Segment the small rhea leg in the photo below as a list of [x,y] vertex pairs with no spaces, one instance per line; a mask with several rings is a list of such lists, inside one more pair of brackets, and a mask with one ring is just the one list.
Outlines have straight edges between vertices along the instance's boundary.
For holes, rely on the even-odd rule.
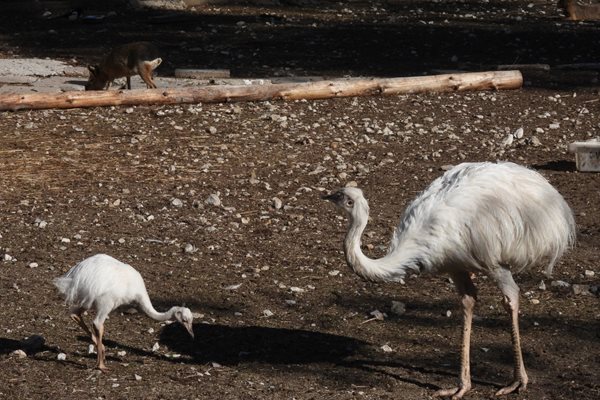
[[91,337],[92,341],[96,346],[97,344],[97,339],[95,334],[91,332],[87,325],[83,320],[81,311],[78,311],[71,314],[71,318],[82,328],[87,335]]
[[97,326],[95,322],[92,326],[97,336],[97,368],[103,372],[109,371],[105,364],[105,347],[102,341],[104,329],[103,322],[101,322]]
[[512,276],[508,270],[503,270],[498,279],[498,283],[504,295],[503,304],[511,318],[511,335],[514,359],[514,378],[512,383],[496,392],[497,396],[508,394],[518,390],[526,390],[528,379],[525,368],[521,349],[519,327],[518,317],[519,305],[519,289]]
[[131,80],[130,76],[127,76],[126,79],[126,85],[127,89],[131,90]]
[[461,374],[459,387],[439,390],[434,393],[434,397],[443,397],[452,396],[452,399],[459,399],[463,397],[465,393],[471,389],[470,362],[470,340],[472,325],[473,310],[476,302],[477,291],[472,281],[469,273],[465,272],[451,275],[454,281],[458,292],[461,297],[461,302],[463,310],[463,325],[462,338],[461,361]]

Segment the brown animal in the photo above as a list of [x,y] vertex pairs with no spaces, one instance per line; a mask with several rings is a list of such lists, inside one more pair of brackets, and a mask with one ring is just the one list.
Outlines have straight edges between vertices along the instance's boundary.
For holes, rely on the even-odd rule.
[[158,49],[150,43],[146,42],[136,42],[116,47],[97,65],[90,65],[88,68],[90,72],[89,79],[85,86],[85,90],[100,90],[109,89],[114,79],[126,77],[127,81],[127,89],[131,89],[130,77],[134,75],[138,74],[146,84],[148,88],[156,88],[153,78],[153,71],[161,64],[162,60],[159,56]]
[[593,4],[579,4],[574,0],[559,0],[558,7],[563,9],[567,15],[567,19],[574,21],[593,20],[600,20],[600,4],[597,3]]

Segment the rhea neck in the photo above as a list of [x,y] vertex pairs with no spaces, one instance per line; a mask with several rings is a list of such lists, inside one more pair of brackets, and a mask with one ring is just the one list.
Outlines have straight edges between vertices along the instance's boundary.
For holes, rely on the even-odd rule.
[[411,256],[408,251],[404,251],[401,246],[395,246],[394,250],[390,252],[384,257],[377,259],[371,259],[364,254],[361,249],[361,238],[368,221],[369,208],[365,199],[363,202],[356,202],[353,211],[349,213],[350,225],[344,243],[344,251],[348,265],[359,275],[367,279],[374,281],[398,281],[405,277],[409,270],[418,270],[415,264],[414,257]]
[[174,315],[178,307],[173,307],[165,312],[158,312],[153,306],[146,292],[141,297],[138,302],[139,306],[144,313],[149,317],[157,321],[166,321],[174,319]]

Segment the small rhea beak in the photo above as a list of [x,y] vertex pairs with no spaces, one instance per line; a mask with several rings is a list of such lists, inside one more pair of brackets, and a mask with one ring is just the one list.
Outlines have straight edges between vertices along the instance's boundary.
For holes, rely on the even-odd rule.
[[342,195],[342,194],[339,190],[328,195],[324,195],[321,197],[323,200],[327,200],[335,203],[341,199]]
[[185,322],[183,324],[186,329],[191,336],[193,339],[194,337],[193,326],[192,322]]

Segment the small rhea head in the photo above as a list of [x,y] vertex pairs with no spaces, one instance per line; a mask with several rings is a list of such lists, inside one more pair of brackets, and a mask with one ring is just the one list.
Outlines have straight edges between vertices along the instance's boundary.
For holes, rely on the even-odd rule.
[[190,335],[194,338],[193,325],[193,317],[192,313],[190,309],[185,307],[175,307],[175,313],[173,314],[175,319],[184,326]]
[[338,207],[344,210],[350,215],[354,215],[357,209],[366,209],[368,212],[368,205],[366,200],[361,189],[353,187],[347,187],[339,190],[329,195],[323,196],[323,199],[328,200],[332,202]]

